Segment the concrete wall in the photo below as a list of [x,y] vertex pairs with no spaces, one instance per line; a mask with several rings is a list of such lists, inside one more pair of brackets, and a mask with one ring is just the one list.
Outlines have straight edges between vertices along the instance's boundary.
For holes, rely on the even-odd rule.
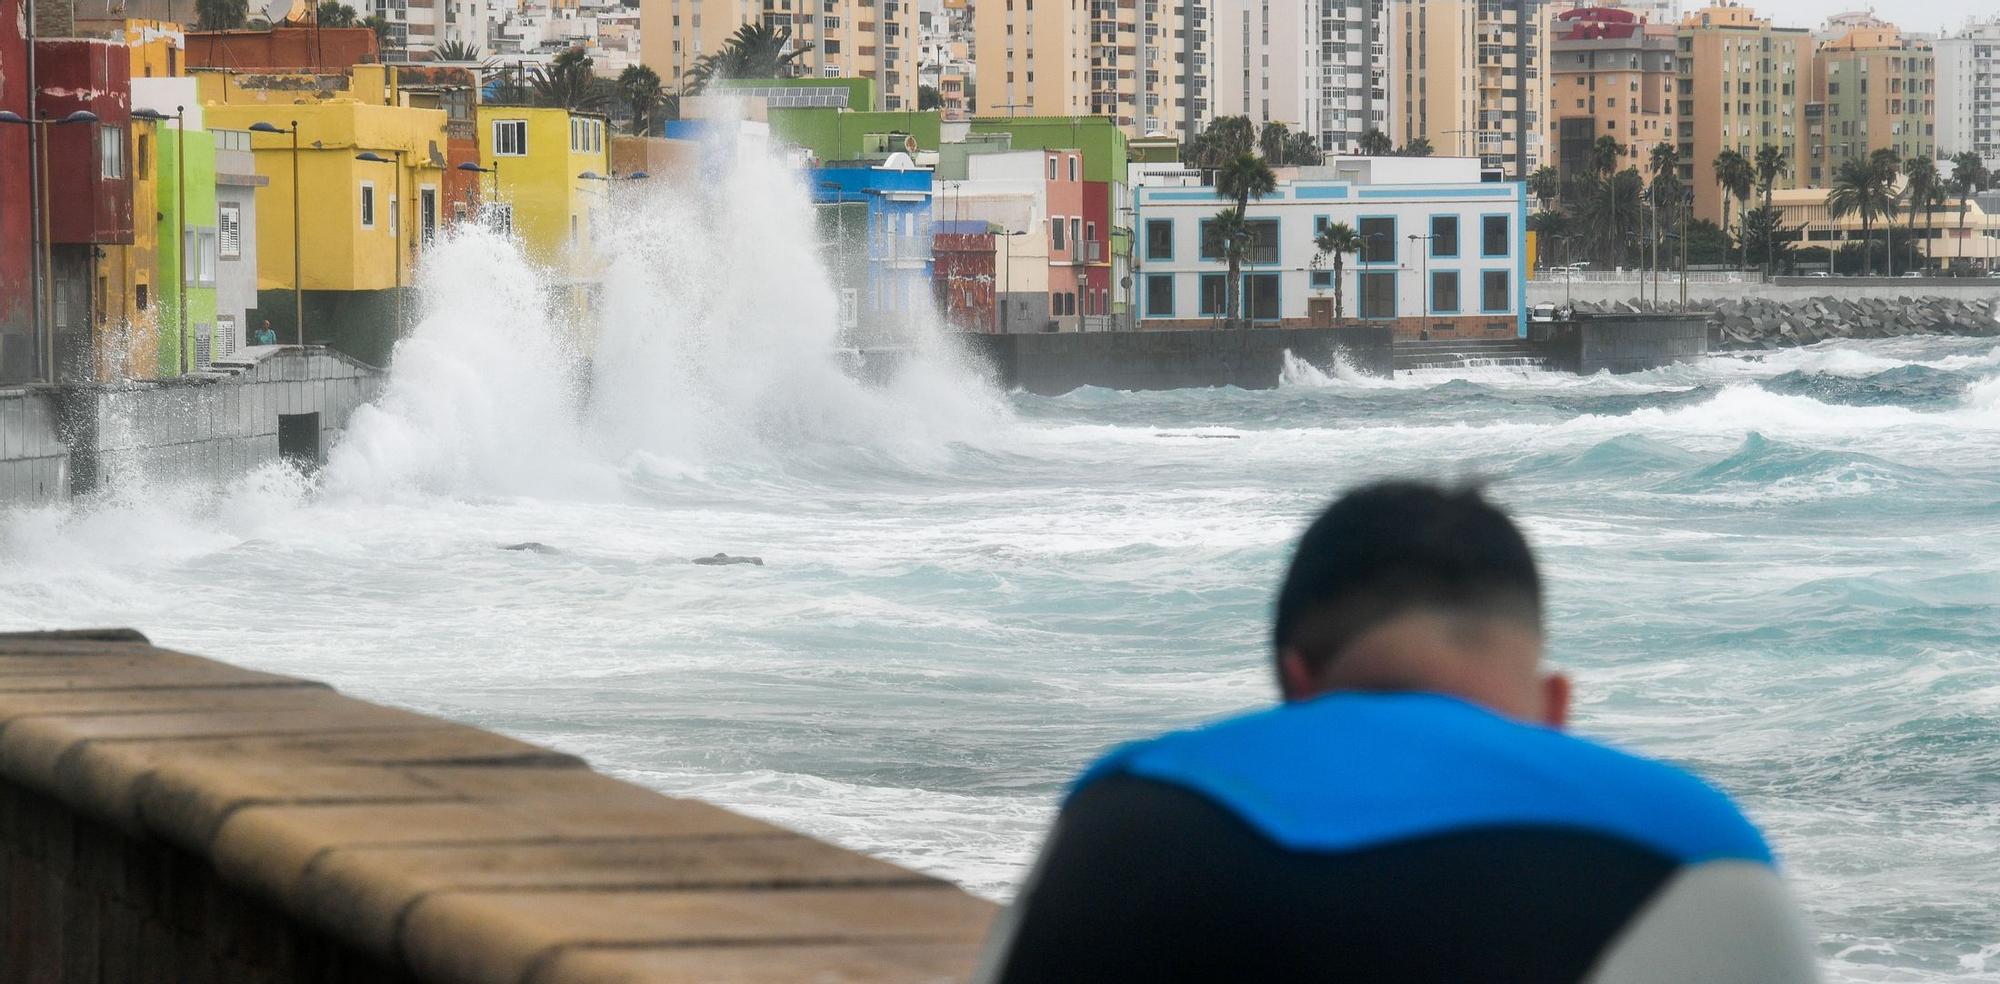
[[961,335],[971,349],[987,360],[1000,386],[1053,396],[1084,386],[1147,390],[1232,385],[1255,390],[1277,386],[1285,351],[1323,368],[1338,356],[1358,370],[1385,376],[1393,372],[1391,332],[1381,325],[1331,329],[1265,329]]
[[57,501],[66,496],[69,482],[69,453],[58,432],[56,406],[45,390],[12,389],[0,391],[0,506],[15,504],[31,505]]
[[251,469],[279,459],[279,417],[284,414],[319,413],[321,455],[330,447],[355,409],[374,398],[381,383],[381,372],[328,349],[283,347],[248,350],[248,362],[219,364],[217,368],[242,367],[236,373],[160,381],[0,392],[0,506],[46,503],[122,481],[224,482]]
[[[1918,296],[1942,296],[1963,299],[2000,296],[2000,279],[1972,278],[1777,278],[1774,283],[1689,283],[1687,292],[1691,303],[1756,297],[1780,302],[1829,297],[1893,300]],[[1579,281],[1566,286],[1560,279],[1530,281],[1527,287],[1529,304],[1574,302],[1609,303],[1636,300],[1643,292],[1638,281],[1587,283]],[[1658,295],[1663,302],[1678,302],[1680,295],[1679,281],[1663,273],[1659,281]],[[1649,300],[1655,295],[1651,279],[1644,283],[1643,295]]]
[[1705,318],[1699,315],[1590,315],[1577,322],[1551,325],[1536,323],[1532,346],[1548,359],[1552,368],[1590,375],[1602,371],[1622,373],[1643,371],[1702,357],[1710,351],[1710,332]]
[[698,802],[672,799],[600,775],[576,758],[461,725],[351,699],[311,681],[260,673],[153,647],[134,632],[0,636],[0,981],[211,983],[327,981],[581,984],[585,981],[738,981],[909,982],[965,979],[995,908],[950,885]]

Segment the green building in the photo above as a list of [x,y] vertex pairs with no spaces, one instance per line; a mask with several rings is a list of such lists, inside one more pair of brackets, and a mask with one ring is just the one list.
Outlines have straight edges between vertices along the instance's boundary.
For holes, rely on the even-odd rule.
[[216,276],[218,267],[216,176],[213,136],[205,130],[164,128],[157,152],[157,229],[156,272],[158,340],[156,372],[162,376],[180,375],[206,362],[214,338],[217,310]]

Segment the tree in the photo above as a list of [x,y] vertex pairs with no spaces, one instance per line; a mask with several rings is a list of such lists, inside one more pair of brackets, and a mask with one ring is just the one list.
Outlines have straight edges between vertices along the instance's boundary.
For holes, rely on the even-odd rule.
[[378,50],[386,61],[387,55],[391,48],[393,39],[390,22],[385,16],[378,14],[371,14],[363,19],[360,26],[368,28],[375,36]]
[[683,91],[685,95],[699,95],[715,81],[726,79],[766,79],[792,76],[797,60],[813,48],[813,43],[805,42],[794,46],[790,26],[774,28],[765,23],[757,22],[740,26],[716,52],[701,56],[684,76]]
[[1247,240],[1247,205],[1249,201],[1272,193],[1276,188],[1275,174],[1264,160],[1246,153],[1224,164],[1216,173],[1215,184],[1218,194],[1233,200],[1235,220],[1242,235],[1231,239],[1223,253],[1228,260],[1228,282],[1226,286],[1226,314],[1232,325],[1236,320],[1241,261],[1248,250],[1247,244],[1237,250],[1237,239]]
[[1857,215],[1861,221],[1865,256],[1870,238],[1873,221],[1882,214],[1886,196],[1880,172],[1863,159],[1851,157],[1842,161],[1834,169],[1826,203],[1830,219],[1837,221],[1849,215]]
[[355,26],[358,16],[355,8],[340,3],[336,0],[323,0],[317,7],[316,22],[321,27],[345,28]]
[[1601,136],[1593,143],[1589,155],[1593,172],[1601,178],[1609,178],[1617,172],[1619,162],[1626,150],[1613,136]]
[[204,31],[221,31],[241,28],[245,25],[247,14],[247,0],[196,0],[195,8],[198,26]]
[[1300,166],[1310,166],[1322,164],[1324,160],[1324,154],[1316,138],[1308,133],[1301,132],[1290,134],[1285,149],[1285,156],[1287,163]]
[[1233,326],[1235,321],[1241,266],[1249,251],[1250,239],[1244,208],[1230,207],[1219,211],[1205,229],[1204,256],[1219,255],[1226,261],[1228,271],[1225,286],[1225,326]]
[[1360,237],[1353,227],[1345,223],[1335,222],[1322,229],[1315,238],[1316,253],[1315,263],[1323,262],[1326,257],[1332,257],[1335,300],[1334,316],[1337,323],[1344,318],[1342,279],[1345,255],[1359,252],[1362,244]]
[[1942,203],[1941,181],[1936,161],[1928,156],[1917,155],[1903,161],[1902,170],[1905,177],[1909,203],[1907,239],[1914,239],[1914,226],[1917,213],[1921,210],[1926,220],[1925,254],[1927,261],[1931,252],[1930,246],[1933,227],[1932,215],[1936,206]]
[[[1752,160],[1753,174],[1762,198],[1762,208],[1768,212],[1773,209],[1772,198],[1776,181],[1788,173],[1789,166],[1782,150],[1773,145],[1765,144],[1759,147]],[[1767,234],[1763,241],[1765,256],[1764,272],[1767,278],[1772,275],[1776,256],[1773,248],[1775,237]],[[1776,220],[1774,215],[1766,218],[1774,229]]]
[[572,111],[599,111],[610,102],[615,87],[596,77],[593,71],[593,61],[581,47],[571,47],[560,53],[531,77],[534,105],[561,108]]
[[1239,156],[1253,153],[1256,148],[1256,129],[1247,116],[1224,116],[1213,119],[1203,131],[1188,141],[1183,147],[1183,161],[1200,170],[1213,171]]
[[1662,240],[1662,229],[1674,227],[1684,199],[1684,187],[1680,178],[1680,162],[1678,150],[1671,142],[1663,140],[1649,149],[1648,164],[1651,176],[1648,186],[1651,201],[1653,224],[1653,241],[1657,258],[1658,243]]
[[1789,266],[1792,242],[1803,227],[1785,228],[1781,222],[1781,211],[1771,206],[1761,206],[1744,214],[1742,232],[1744,244],[1753,252],[1762,252],[1766,257],[1767,275],[1774,270],[1777,260],[1784,260]]
[[1531,194],[1539,200],[1542,210],[1547,211],[1551,209],[1556,199],[1560,197],[1562,188],[1560,173],[1554,166],[1542,165],[1527,177],[1527,186]]
[[1951,191],[1959,200],[1959,215],[1960,239],[1963,240],[1967,214],[1974,195],[1984,188],[1990,178],[1979,154],[1972,151],[1964,151],[1952,157]]
[[1280,166],[1285,163],[1285,154],[1290,134],[1287,126],[1280,122],[1268,121],[1263,124],[1258,136],[1258,151],[1265,160],[1275,166]]
[[450,62],[474,62],[479,60],[480,56],[478,50],[468,43],[457,40],[449,40],[439,45],[434,49],[434,53],[439,60]]
[[1529,215],[1527,225],[1529,231],[1535,234],[1537,243],[1536,258],[1537,266],[1547,267],[1552,254],[1552,245],[1557,242],[1564,242],[1573,239],[1570,216],[1565,211],[1554,209],[1543,209]]
[[1388,135],[1377,129],[1371,128],[1364,133],[1357,143],[1357,149],[1360,154],[1366,156],[1385,156],[1391,154],[1393,150],[1393,143]]
[[1884,225],[1887,275],[1895,276],[1893,229],[1893,219],[1902,206],[1902,197],[1896,185],[1901,172],[1901,158],[1893,149],[1879,148],[1869,156],[1868,165],[1876,174],[1882,193],[1882,214],[1885,219]]
[[1629,235],[1637,228],[1640,217],[1640,195],[1645,183],[1636,168],[1627,168],[1608,177],[1601,177],[1594,173],[1580,175],[1577,182],[1575,218],[1579,226],[1579,235],[1588,253],[1606,266],[1624,266],[1628,257]]
[[618,97],[630,111],[630,133],[637,135],[650,134],[662,117],[661,110],[669,101],[658,75],[651,67],[636,63],[623,69],[615,82]]
[[926,84],[920,84],[918,92],[918,111],[928,111],[941,109],[942,105],[941,94],[936,87]]
[[1716,223],[1703,219],[1690,219],[1685,227],[1686,257],[1689,266],[1727,263],[1730,244],[1728,238]]
[[[1743,204],[1747,202],[1752,192],[1755,174],[1752,163],[1736,150],[1732,148],[1718,152],[1711,165],[1718,185],[1722,193],[1723,217],[1722,228],[1726,235],[1729,230],[1729,210],[1731,197],[1737,200],[1739,215]],[[1747,269],[1747,253],[1741,252],[1739,235],[1739,269]]]
[[1395,151],[1395,156],[1416,157],[1431,157],[1434,153],[1434,149],[1427,137],[1418,136]]

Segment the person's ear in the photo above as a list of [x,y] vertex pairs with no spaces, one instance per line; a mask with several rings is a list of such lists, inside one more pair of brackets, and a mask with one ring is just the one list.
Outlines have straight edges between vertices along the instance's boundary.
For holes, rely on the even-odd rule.
[[1300,700],[1314,695],[1318,689],[1316,675],[1303,655],[1296,648],[1287,647],[1280,651],[1278,659],[1278,672],[1282,698],[1286,700]]
[[1569,718],[1572,689],[1571,681],[1561,672],[1549,672],[1542,680],[1542,693],[1543,706],[1540,718],[1542,723],[1551,728],[1560,730],[1565,728]]

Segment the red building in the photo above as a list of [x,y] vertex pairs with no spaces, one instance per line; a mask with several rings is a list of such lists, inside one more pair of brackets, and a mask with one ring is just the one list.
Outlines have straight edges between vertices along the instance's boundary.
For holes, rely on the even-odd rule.
[[66,38],[35,41],[38,117],[56,122],[82,110],[96,115],[97,121],[42,127],[47,136],[49,257],[52,277],[47,319],[54,329],[56,365],[60,379],[91,379],[92,336],[102,246],[132,244],[134,230],[130,120],[130,52],[123,44],[103,40]]
[[989,333],[997,331],[995,259],[998,239],[987,222],[981,221],[941,221],[934,224],[933,249],[933,281],[939,307],[952,327],[960,330]]
[[1085,180],[1082,184],[1085,247],[1080,282],[1079,312],[1087,321],[1085,326],[1091,330],[1110,327],[1107,320],[1111,313],[1112,261],[1110,235],[1112,227],[1110,182]]
[[190,68],[214,68],[256,72],[342,74],[355,65],[379,61],[374,30],[365,27],[343,28],[277,27],[266,30],[247,30],[186,33],[186,57]]
[[[32,310],[32,251],[27,247],[33,240],[29,157],[30,135],[26,126],[0,126],[0,384],[28,381],[37,377],[37,349]],[[0,3],[0,73],[0,109],[29,118],[28,79],[25,70],[27,47],[19,1]]]

